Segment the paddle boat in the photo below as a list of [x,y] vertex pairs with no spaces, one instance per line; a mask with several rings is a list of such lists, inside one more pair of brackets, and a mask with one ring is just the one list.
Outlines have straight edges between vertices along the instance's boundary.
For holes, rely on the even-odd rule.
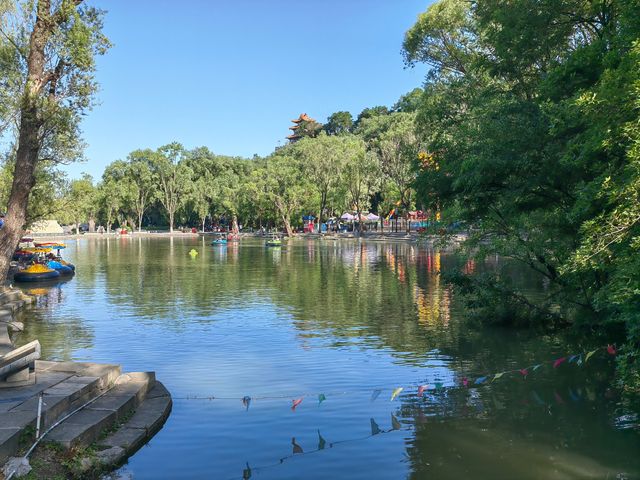
[[278,247],[282,246],[282,241],[278,236],[274,234],[270,238],[266,240],[265,245],[268,247]]
[[75,271],[75,267],[70,264],[66,264],[56,260],[49,260],[46,265],[49,268],[58,271],[62,275],[74,275]]
[[45,281],[55,279],[61,276],[60,272],[45,265],[36,263],[28,267],[15,273],[14,276],[14,281],[19,282],[34,282]]
[[228,241],[224,234],[223,234],[219,233],[221,234],[216,234],[216,236],[212,242],[211,241],[211,245],[226,245]]

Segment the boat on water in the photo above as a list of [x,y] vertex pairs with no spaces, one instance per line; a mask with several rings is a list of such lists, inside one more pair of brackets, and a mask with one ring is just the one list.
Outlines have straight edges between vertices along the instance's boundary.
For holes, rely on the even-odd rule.
[[219,234],[215,234],[215,238],[214,239],[211,243],[211,245],[226,245],[228,241],[225,235],[221,233],[217,233]]
[[24,269],[19,271],[14,274],[14,282],[37,282],[55,279],[61,276],[61,273],[43,264],[35,263]]
[[282,246],[282,239],[278,236],[274,234],[275,235],[272,235],[266,240],[265,245],[268,247],[278,247]]

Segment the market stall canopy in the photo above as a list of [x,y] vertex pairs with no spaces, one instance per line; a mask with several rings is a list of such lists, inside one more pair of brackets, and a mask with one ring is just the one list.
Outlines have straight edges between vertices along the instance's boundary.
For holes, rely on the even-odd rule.
[[340,217],[342,220],[346,220],[351,221],[355,220],[357,218],[355,216],[350,214],[351,213],[346,212]]
[[380,220],[380,217],[372,213],[370,213],[366,215],[366,219],[369,221],[374,222],[376,222]]

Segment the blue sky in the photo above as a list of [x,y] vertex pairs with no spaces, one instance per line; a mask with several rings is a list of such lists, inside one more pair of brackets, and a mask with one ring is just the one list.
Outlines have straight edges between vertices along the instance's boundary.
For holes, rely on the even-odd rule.
[[241,156],[266,155],[285,140],[291,120],[303,112],[322,122],[334,111],[347,110],[356,116],[364,107],[393,104],[399,96],[422,84],[427,67],[404,68],[400,51],[404,33],[427,7],[430,0],[323,0],[309,1],[269,0],[187,0],[180,2],[165,0],[91,0],[91,4],[106,9],[105,31],[115,46],[98,60],[99,104],[84,120],[83,127],[88,162],[65,167],[71,178],[86,172],[98,179],[107,164],[138,148],[155,147],[177,140],[187,147],[206,146],[216,153]]

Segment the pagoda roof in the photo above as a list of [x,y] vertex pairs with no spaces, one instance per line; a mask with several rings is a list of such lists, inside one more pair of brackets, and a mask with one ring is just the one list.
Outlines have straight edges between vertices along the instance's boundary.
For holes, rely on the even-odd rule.
[[296,124],[301,122],[304,121],[311,122],[315,122],[315,120],[310,117],[305,113],[303,113],[297,118],[299,119],[291,120],[291,121]]

